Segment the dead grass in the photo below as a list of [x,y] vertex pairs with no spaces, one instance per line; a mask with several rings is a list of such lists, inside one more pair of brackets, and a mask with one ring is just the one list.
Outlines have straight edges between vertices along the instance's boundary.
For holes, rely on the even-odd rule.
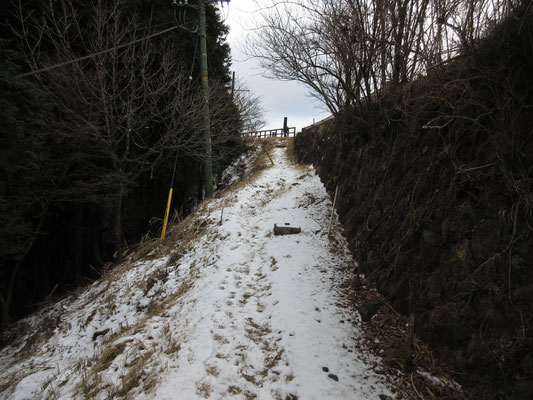
[[276,271],[279,267],[277,265],[278,262],[277,261],[272,255],[271,257],[271,261],[270,268],[272,272]]
[[53,374],[48,378],[46,379],[41,388],[41,393],[44,394],[46,399],[48,400],[52,400],[59,399],[59,394],[57,388],[49,387],[52,382],[57,378],[58,374],[57,372],[57,374]]
[[264,345],[262,338],[272,332],[270,328],[267,324],[261,325],[254,322],[252,318],[247,318],[247,322],[248,326],[245,329],[245,335],[250,339],[257,343],[263,343]]
[[213,337],[214,340],[222,344],[228,344],[229,342],[230,341],[226,338],[218,334],[214,334]]
[[[122,397],[126,396],[129,392],[137,387],[142,387],[143,392],[150,392],[156,384],[158,373],[146,373],[146,369],[156,350],[139,340],[132,346],[133,338],[126,337],[141,334],[146,326],[146,321],[156,315],[160,315],[171,305],[169,299],[163,302],[152,301],[148,308],[147,316],[136,324],[132,326],[124,326],[116,333],[106,338],[106,342],[110,344],[105,347],[97,359],[90,363],[92,367],[86,368],[87,372],[83,374],[82,381],[78,388],[85,399],[92,399],[104,390],[108,393],[109,398]],[[126,353],[135,355],[134,359],[122,366],[127,372],[121,379],[120,385],[115,385],[103,382],[102,378],[118,356]],[[158,342],[161,343],[161,351],[168,355],[178,353],[182,345],[171,331],[170,324],[165,324],[162,330],[162,337],[158,338]],[[190,283],[186,280],[175,293],[175,298],[183,295],[191,287]],[[154,368],[161,367],[156,361],[150,365]],[[118,344],[112,343],[122,338],[127,338]]]
[[228,393],[233,395],[237,395],[242,393],[242,389],[234,385],[232,385],[228,387]]
[[293,166],[296,170],[307,171],[308,171],[310,164],[300,163],[298,163],[296,155],[294,151],[294,138],[289,138],[288,141],[286,152],[287,159],[293,164]]
[[267,369],[271,369],[280,361],[284,351],[285,350],[281,349],[272,357],[268,357],[265,361],[265,366]]
[[255,400],[257,397],[258,396],[254,393],[247,391],[246,391],[242,394],[244,394],[246,400]]
[[107,347],[104,349],[97,362],[93,368],[93,373],[97,373],[102,371],[108,369],[111,364],[115,359],[119,355],[123,352],[126,346],[127,342],[123,342],[118,344]]
[[[100,392],[105,391],[108,398],[119,398],[124,397],[134,389],[140,386],[145,393],[152,391],[157,382],[157,377],[160,371],[145,371],[146,366],[153,355],[153,350],[145,351],[124,366],[127,370],[126,374],[120,378],[121,380],[120,384],[116,385],[104,379],[104,372],[108,369],[115,358],[125,350],[127,342],[124,342],[105,349],[98,360],[91,369],[82,373],[82,380],[78,388],[85,399],[93,399],[97,397]],[[146,350],[145,346],[140,347]],[[136,354],[141,353],[136,350]]]
[[[146,274],[141,280],[138,285],[138,287],[143,289],[143,295],[146,296],[154,286],[158,282],[163,282],[167,280],[170,271],[166,268],[158,268],[153,270],[150,274]],[[160,288],[150,297],[156,297],[162,289]]]
[[174,265],[179,258],[179,254],[186,254],[193,242],[203,235],[208,227],[214,225],[214,221],[203,218],[204,212],[205,214],[208,200],[194,213],[190,215],[178,224],[170,226],[166,237],[165,242],[170,243],[172,247],[172,253],[166,265]]
[[138,357],[131,363],[127,374],[121,378],[121,384],[110,398],[123,397],[127,395],[132,390],[137,387],[141,386],[143,391],[147,393],[151,391],[155,386],[157,382],[157,373],[146,373],[144,369],[146,362],[151,358],[152,354],[151,352],[147,352],[140,357]]
[[248,375],[243,373],[241,373],[242,377],[247,381],[255,385],[259,386],[261,383],[257,381],[256,377],[252,375]]
[[181,343],[179,343],[178,338],[171,330],[169,322],[163,326],[162,330],[164,343],[162,347],[164,353],[168,355],[172,354],[176,354],[180,351],[181,347]]
[[285,184],[283,183],[276,188],[274,189],[270,189],[264,192],[264,194],[267,194],[261,200],[259,204],[260,207],[263,208],[267,205],[274,199],[281,196],[282,194],[287,192],[290,188]]
[[82,372],[82,377],[81,381],[79,385],[79,391],[85,400],[95,399],[96,395],[96,390],[101,386],[102,379],[100,375],[93,375],[88,371]]
[[197,385],[197,394],[204,398],[209,398],[211,394],[212,390],[212,386],[205,382],[203,382],[198,384]]
[[288,138],[287,141],[286,155],[288,160],[292,162],[294,164],[298,164],[294,150],[294,138]]
[[150,240],[141,242],[129,255],[128,261],[114,268],[113,272],[121,272],[125,268],[130,268],[132,263],[142,260],[158,258],[170,254],[166,266],[175,266],[179,260],[190,248],[191,244],[204,234],[207,228],[214,225],[214,221],[205,218],[209,206],[213,200],[211,199],[205,199],[197,208],[194,212],[185,218],[177,220],[177,222],[169,224],[165,240],[161,241],[158,237]]
[[268,168],[272,165],[269,156],[271,157],[272,151],[276,146],[279,140],[272,138],[267,139],[254,139],[252,146],[256,148],[258,153],[257,158],[254,160],[252,165],[242,179],[232,184],[222,193],[221,197],[228,199],[228,202],[224,204],[227,206],[232,201],[231,196],[248,184],[254,181],[262,171]]
[[133,263],[140,260],[143,259],[143,260],[148,258],[150,254],[156,253],[157,249],[161,244],[160,238],[156,238],[145,241],[138,244],[138,248],[134,251],[130,259]]
[[3,381],[0,384],[0,395],[5,396],[6,399],[11,395],[15,388],[18,384],[26,375],[20,372],[22,371],[18,371],[13,374],[7,375],[2,377]]
[[175,297],[180,297],[184,294],[191,288],[192,284],[193,283],[188,280],[188,281],[183,282],[178,290],[175,294]]
[[[409,318],[396,312],[377,291],[372,283],[365,280],[364,285],[356,290],[348,284],[343,289],[346,295],[351,301],[355,313],[360,304],[371,301],[380,301],[385,304],[369,322],[362,325],[364,336],[364,347],[369,349],[379,358],[383,358],[384,374],[401,376],[395,385],[399,399],[412,398],[422,399],[459,400],[467,398],[466,394],[448,386],[438,386],[416,373],[405,373],[406,359],[406,342],[408,319]],[[438,360],[429,347],[415,336],[413,362],[415,370],[423,370],[446,381],[452,382],[453,373],[447,371],[443,364]],[[381,367],[376,365],[378,373]]]
[[151,298],[147,308],[147,317],[149,318],[160,315],[168,309],[169,305],[166,301],[166,299],[159,301],[155,300],[157,299]]
[[231,198],[231,195],[235,193],[247,185],[255,180],[262,171],[271,166],[270,161],[265,153],[261,151],[261,153],[255,161],[253,165],[250,169],[248,173],[240,180],[234,183],[227,188],[223,193],[221,197],[227,198]]
[[276,146],[280,143],[280,140],[275,138],[266,138],[262,139],[256,139],[256,143],[257,142],[261,143],[263,150],[269,153],[271,153]]
[[175,251],[172,251],[167,262],[167,266],[175,266],[184,254],[177,250],[173,250]]

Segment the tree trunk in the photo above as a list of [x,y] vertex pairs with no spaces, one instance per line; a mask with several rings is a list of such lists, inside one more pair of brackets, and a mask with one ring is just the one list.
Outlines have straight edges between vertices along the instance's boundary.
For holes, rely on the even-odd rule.
[[75,210],[74,243],[74,275],[75,282],[80,283],[83,272],[83,212],[80,206]]
[[97,224],[93,222],[89,222],[89,233],[88,231],[89,238],[89,242],[92,254],[92,258],[97,264],[102,265],[104,264],[100,251],[100,244],[98,238]]
[[0,331],[4,329],[9,323],[9,314],[13,297],[13,291],[17,275],[23,261],[28,253],[34,245],[43,223],[44,222],[47,206],[42,206],[42,213],[38,224],[32,237],[29,241],[23,257],[19,260],[15,261],[16,263],[9,277],[4,295],[0,291]]
[[197,191],[196,198],[196,203],[195,205],[199,203],[203,200],[204,196],[203,189],[204,186],[202,170],[202,165],[199,161],[196,165],[196,171],[197,169],[196,176],[196,180],[197,188],[196,186]]
[[415,315],[411,312],[409,320],[409,324],[408,329],[406,340],[406,355],[405,372],[409,373],[413,371],[414,367],[414,333]]
[[403,46],[405,30],[406,16],[407,1],[397,0],[396,5],[396,15],[392,15],[392,25],[394,33],[393,63],[393,73],[392,80],[395,85],[400,84],[404,64],[406,61],[407,55],[403,53]]
[[8,281],[6,290],[4,295],[0,294],[0,331],[4,329],[8,325],[9,321],[9,313],[11,305],[13,291],[14,285],[18,271],[22,262],[21,260],[16,262],[15,267],[11,273]]
[[124,190],[121,184],[120,186],[118,196],[118,198],[115,205],[114,216],[113,215],[114,220],[113,235],[114,240],[115,260],[118,262],[122,261],[122,220],[121,216],[122,212],[122,199]]

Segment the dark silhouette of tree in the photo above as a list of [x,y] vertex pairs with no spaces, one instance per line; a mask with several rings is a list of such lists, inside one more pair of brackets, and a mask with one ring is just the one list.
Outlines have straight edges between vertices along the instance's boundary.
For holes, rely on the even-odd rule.
[[[188,209],[202,198],[199,168],[203,161],[203,142],[200,134],[202,101],[200,88],[197,35],[176,29],[149,39],[143,39],[177,25],[171,4],[163,1],[84,2],[77,0],[16,2],[2,10],[2,31],[14,40],[2,46],[3,64],[1,75],[4,126],[1,139],[3,146],[0,212],[0,241],[2,321],[6,323],[10,314],[20,315],[28,311],[27,305],[42,300],[58,282],[66,289],[87,275],[95,277],[95,272],[110,259],[119,260],[127,246],[147,231],[149,218],[162,214],[175,162],[178,156],[174,203],[177,209]],[[227,30],[215,8],[210,5],[207,10],[208,48],[210,67],[214,167],[219,170],[244,148],[239,133],[243,119],[229,92],[229,48],[225,41]],[[18,74],[75,60],[86,56],[83,60],[17,79]]]
[[2,122],[0,129],[0,326],[5,326],[8,321],[9,311],[13,295],[14,283],[21,263],[34,242],[49,202],[48,193],[44,190],[46,178],[43,174],[46,152],[43,137],[44,124],[42,118],[47,100],[43,93],[30,83],[13,77],[20,71],[13,60],[17,54],[7,48],[7,42],[0,39],[0,89],[3,95],[0,99],[0,113]]

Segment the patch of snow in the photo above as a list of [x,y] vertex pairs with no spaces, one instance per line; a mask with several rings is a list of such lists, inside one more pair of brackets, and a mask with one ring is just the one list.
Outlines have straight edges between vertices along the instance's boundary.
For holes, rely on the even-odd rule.
[[422,370],[417,370],[417,373],[435,385],[445,387],[451,388],[459,392],[462,392],[462,389],[460,385],[454,381],[445,378],[441,378],[434,376],[427,372]]
[[[0,387],[6,388],[0,395],[7,399],[77,398],[87,395],[95,399],[121,398],[152,399],[189,399],[234,397],[238,399],[284,399],[293,396],[303,399],[375,399],[381,394],[395,398],[393,379],[374,372],[381,361],[364,350],[359,319],[353,316],[339,288],[355,265],[335,217],[331,240],[327,235],[331,206],[329,197],[312,167],[294,165],[286,158],[285,149],[277,148],[271,153],[275,164],[264,170],[256,179],[205,204],[191,226],[200,233],[186,253],[175,262],[170,255],[133,262],[93,285],[78,296],[66,299],[23,322],[41,330],[52,321],[50,329],[21,337],[0,352]],[[273,236],[273,224],[288,224],[302,229],[297,235]]]
[[218,184],[215,190],[215,195],[218,197],[222,192],[224,190],[247,175],[250,171],[261,152],[260,146],[253,146],[245,153],[239,157],[229,166],[223,171]]

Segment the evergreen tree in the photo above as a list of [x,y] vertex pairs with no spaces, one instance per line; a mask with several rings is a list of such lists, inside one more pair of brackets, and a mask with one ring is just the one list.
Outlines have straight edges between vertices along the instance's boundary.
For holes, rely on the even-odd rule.
[[[36,0],[25,4],[21,10],[6,7],[0,14],[9,17],[9,25],[15,29],[12,43],[3,43],[0,52],[0,83],[2,87],[2,114],[0,196],[0,286],[3,324],[10,314],[18,317],[28,311],[25,307],[42,299],[57,282],[61,288],[68,288],[82,277],[95,272],[88,265],[98,266],[111,259],[113,253],[127,243],[135,242],[146,230],[150,217],[162,215],[176,154],[179,155],[175,186],[174,206],[187,210],[202,197],[200,166],[203,161],[203,141],[200,133],[202,100],[200,82],[199,43],[197,34],[180,29],[72,64],[21,79],[14,78],[17,74],[97,53],[176,26],[177,21],[172,4],[162,0],[127,0],[94,3],[77,0],[46,1]],[[237,132],[240,125],[238,111],[228,93],[230,54],[225,38],[227,29],[214,5],[208,5],[207,11],[208,56],[213,97],[212,106],[214,170],[231,161],[232,156],[243,149]],[[20,71],[12,60],[14,56],[23,61]],[[197,18],[197,11],[190,9],[187,18]],[[101,13],[110,11],[113,18],[106,20]],[[21,19],[13,21],[12,15],[20,15]],[[1,32],[10,33],[4,25]],[[20,54],[7,49],[20,49]]]
[[39,221],[44,214],[47,204],[46,194],[43,190],[42,160],[45,152],[45,147],[42,137],[43,124],[42,118],[46,105],[43,94],[27,81],[15,78],[19,69],[13,61],[15,53],[7,48],[7,41],[0,39],[0,90],[3,95],[0,99],[0,178],[0,301],[1,310],[0,324],[5,325],[8,320],[9,309],[12,298],[14,281],[20,265],[35,240],[38,230]]

